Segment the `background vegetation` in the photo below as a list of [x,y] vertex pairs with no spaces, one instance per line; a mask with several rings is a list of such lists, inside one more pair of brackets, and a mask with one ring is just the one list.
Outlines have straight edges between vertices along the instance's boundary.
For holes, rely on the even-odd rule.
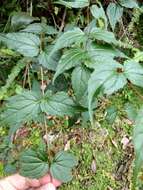
[[[72,1],[62,0],[58,1],[47,0],[6,0],[0,3],[0,77],[0,177],[19,171],[24,175],[29,176],[26,169],[22,167],[21,153],[29,148],[40,150],[47,145],[48,147],[48,156],[53,158],[56,153],[62,150],[68,151],[78,159],[78,163],[70,164],[78,166],[73,170],[73,181],[66,183],[59,189],[82,190],[112,190],[143,189],[142,165],[143,161],[142,149],[143,145],[142,115],[143,89],[143,70],[142,66],[143,58],[143,9],[141,1],[129,0],[112,1],[108,0],[100,1],[94,0]],[[61,181],[70,181],[71,177],[68,170],[69,179],[65,179],[67,172]],[[30,178],[37,174],[31,174]]]

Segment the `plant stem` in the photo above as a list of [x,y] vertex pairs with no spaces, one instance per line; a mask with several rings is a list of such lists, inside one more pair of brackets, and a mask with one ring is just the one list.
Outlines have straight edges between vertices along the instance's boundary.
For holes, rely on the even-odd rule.
[[29,64],[27,69],[28,75],[28,81],[30,91],[31,89],[31,84],[30,76],[29,72],[30,74],[29,70],[29,66],[30,66]]
[[63,32],[62,31],[65,25],[66,12],[66,7],[63,14],[63,16],[61,24],[59,31],[59,32]]
[[40,68],[41,74],[41,81],[42,85],[41,83],[42,88],[41,88],[43,96],[44,94],[44,81],[43,68],[42,67]]
[[[48,147],[48,128],[46,120],[48,119],[46,119],[46,115],[44,112],[44,127],[45,131],[46,141],[47,149]],[[41,81],[42,85],[41,83],[42,87],[43,88],[41,88],[43,96],[44,96],[44,92],[45,94],[44,89],[44,79],[43,68],[42,67],[40,68],[41,72]]]
[[48,144],[48,128],[46,120],[46,115],[44,115],[44,123],[45,131],[46,141],[46,145],[49,151]]
[[33,4],[32,0],[30,2],[30,16],[34,15],[33,14]]

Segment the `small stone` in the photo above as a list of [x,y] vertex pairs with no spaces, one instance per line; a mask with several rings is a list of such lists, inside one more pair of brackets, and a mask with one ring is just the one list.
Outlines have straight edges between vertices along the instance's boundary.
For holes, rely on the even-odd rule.
[[126,148],[130,141],[129,138],[125,137],[123,137],[121,141],[121,142],[123,145],[123,149],[127,149]]

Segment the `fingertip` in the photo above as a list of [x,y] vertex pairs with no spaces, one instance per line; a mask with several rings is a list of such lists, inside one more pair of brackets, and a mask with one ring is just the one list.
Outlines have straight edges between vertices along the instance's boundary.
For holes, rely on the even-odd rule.
[[56,187],[51,183],[47,183],[49,184],[44,185],[37,190],[56,190]]
[[51,177],[48,173],[47,175],[39,179],[41,185],[44,185],[50,182],[51,182]]
[[39,187],[41,185],[39,180],[37,179],[28,179],[28,183],[30,187]]
[[62,182],[54,178],[52,178],[52,182],[55,187],[57,187],[61,186]]

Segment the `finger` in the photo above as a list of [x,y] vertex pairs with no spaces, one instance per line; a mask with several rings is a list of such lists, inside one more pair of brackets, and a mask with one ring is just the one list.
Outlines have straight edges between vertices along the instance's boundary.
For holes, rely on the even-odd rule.
[[26,178],[26,183],[28,186],[29,187],[37,187],[41,186],[41,184],[39,180],[37,179],[32,179]]
[[48,173],[47,175],[39,179],[41,185],[43,185],[47,184],[51,182],[51,177]]
[[35,190],[56,190],[56,187],[51,183],[47,183],[49,184],[44,185],[37,189]]
[[26,178],[19,175],[20,174],[16,174],[11,176],[10,176],[4,179],[3,181],[5,181],[10,184],[12,185],[10,186],[12,186],[16,189],[23,190],[27,189],[29,186],[27,183]]
[[39,180],[41,184],[42,185],[49,184],[47,183],[52,182],[55,187],[57,187],[61,186],[62,182],[61,182],[58,180],[54,178],[52,178],[50,174],[47,174],[47,175],[43,177],[40,179]]
[[58,180],[54,178],[52,178],[52,182],[55,187],[57,187],[61,186],[62,182],[61,182]]

